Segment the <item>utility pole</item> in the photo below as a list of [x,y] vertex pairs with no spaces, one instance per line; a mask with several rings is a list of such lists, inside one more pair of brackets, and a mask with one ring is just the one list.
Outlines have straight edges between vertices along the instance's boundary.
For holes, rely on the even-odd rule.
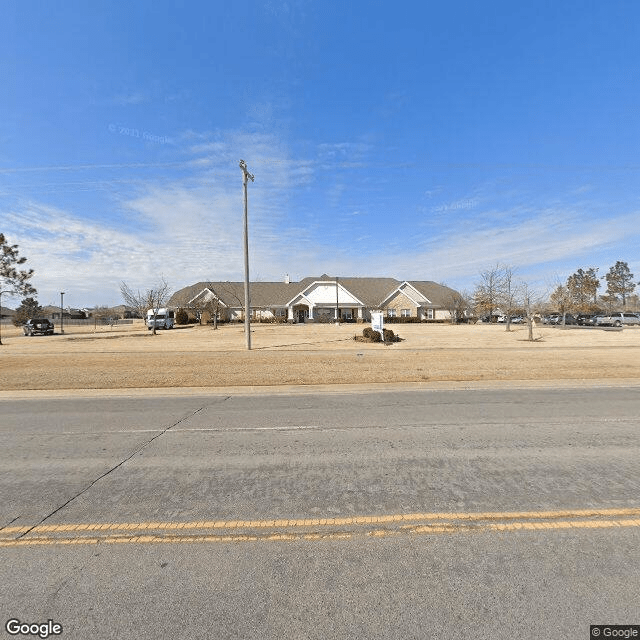
[[244,208],[244,265],[245,271],[244,294],[245,292],[244,301],[245,329],[246,341],[246,346],[247,350],[251,350],[250,317],[250,303],[249,280],[248,234],[248,189],[247,191],[248,178],[254,183],[254,176],[248,172],[245,161],[241,159],[239,165],[243,172]]
[[63,302],[64,292],[60,292],[61,297],[60,310],[61,311],[60,316],[60,320],[61,334],[64,334],[63,321]]

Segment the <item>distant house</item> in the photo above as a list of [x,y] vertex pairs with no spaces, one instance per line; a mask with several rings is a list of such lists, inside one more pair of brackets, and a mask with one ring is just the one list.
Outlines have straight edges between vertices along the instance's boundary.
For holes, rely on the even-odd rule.
[[[252,317],[256,319],[296,322],[323,322],[335,320],[339,314],[340,320],[367,322],[371,319],[371,311],[382,310],[387,318],[404,317],[424,321],[449,320],[453,297],[460,295],[454,290],[431,281],[399,281],[393,278],[336,278],[324,274],[318,277],[308,277],[298,282],[255,282],[250,284],[250,307]],[[242,320],[244,303],[244,282],[201,282],[182,289],[174,294],[168,302],[168,307],[200,310],[206,308],[215,309],[220,320]]]
[[16,313],[17,312],[13,309],[6,307],[3,305],[1,308],[0,319],[4,319],[6,320],[11,319],[11,320],[15,317]]
[[[77,309],[67,307],[62,310],[63,318],[66,319],[86,319],[87,315],[85,310]],[[53,320],[57,319],[59,320],[61,316],[61,309],[59,306],[49,305],[43,307],[43,316]]]

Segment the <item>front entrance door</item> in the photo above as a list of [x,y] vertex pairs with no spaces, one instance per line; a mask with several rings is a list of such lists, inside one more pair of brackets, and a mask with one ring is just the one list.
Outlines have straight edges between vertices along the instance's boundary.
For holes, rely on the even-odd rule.
[[300,323],[304,323],[305,321],[305,311],[303,310],[298,310],[298,322]]

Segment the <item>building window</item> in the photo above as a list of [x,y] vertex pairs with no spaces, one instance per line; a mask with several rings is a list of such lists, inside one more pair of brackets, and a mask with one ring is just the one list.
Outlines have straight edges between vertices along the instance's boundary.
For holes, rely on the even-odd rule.
[[411,315],[411,310],[409,309],[401,309],[401,316],[404,317],[410,317]]
[[387,311],[387,317],[396,317],[397,313],[396,309],[390,308],[388,308]]
[[430,308],[427,311],[427,319],[431,320],[435,319],[435,316],[434,309]]

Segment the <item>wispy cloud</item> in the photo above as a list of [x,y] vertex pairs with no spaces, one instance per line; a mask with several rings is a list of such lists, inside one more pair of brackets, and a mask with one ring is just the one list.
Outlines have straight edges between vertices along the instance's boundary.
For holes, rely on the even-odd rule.
[[290,159],[286,145],[273,135],[232,131],[212,138],[205,135],[186,154],[183,175],[168,182],[152,178],[138,180],[132,193],[119,193],[116,204],[119,214],[99,221],[91,220],[71,208],[55,207],[35,199],[19,202],[3,215],[4,229],[8,235],[21,238],[20,244],[36,273],[34,283],[48,298],[63,287],[87,304],[86,296],[93,292],[104,298],[93,302],[117,302],[119,281],[125,280],[135,287],[144,287],[162,275],[176,288],[200,279],[240,279],[242,272],[242,173],[238,165],[240,157],[246,159],[257,180],[249,186],[252,271],[275,273],[293,272],[289,265],[302,255],[312,256],[315,252],[308,231],[287,217],[287,201],[293,188],[311,179],[313,170],[308,162]]
[[584,212],[575,212],[568,209],[550,209],[542,212],[528,211],[519,208],[511,211],[489,212],[489,217],[499,217],[502,223],[486,227],[481,221],[474,223],[465,220],[464,225],[454,226],[445,234],[424,244],[421,251],[398,263],[399,271],[407,275],[417,272],[433,274],[433,279],[444,278],[459,278],[472,276],[496,261],[518,267],[528,268],[537,265],[578,262],[591,259],[600,252],[607,250],[624,239],[638,235],[638,213],[626,214],[605,219],[585,221]]
[[287,272],[293,279],[324,272],[356,276],[388,276],[440,280],[453,284],[472,281],[481,270],[498,261],[528,270],[542,277],[558,270],[560,265],[592,266],[595,257],[638,236],[638,212],[604,217],[595,203],[590,210],[586,191],[549,195],[544,206],[516,189],[507,193],[485,188],[458,190],[449,183],[418,188],[410,205],[420,216],[396,216],[397,204],[389,199],[385,223],[369,212],[378,205],[376,186],[366,181],[374,175],[368,169],[355,174],[359,189],[347,189],[344,167],[368,166],[379,151],[372,142],[327,142],[311,147],[309,157],[295,156],[285,137],[266,128],[256,130],[186,131],[176,136],[170,162],[35,168],[29,173],[64,173],[65,184],[77,179],[79,184],[108,184],[109,210],[90,214],[78,204],[53,205],[43,197],[17,198],[2,210],[3,232],[20,246],[36,273],[34,284],[42,293],[41,302],[50,303],[61,289],[67,291],[69,304],[118,304],[120,280],[144,289],[163,275],[175,289],[206,278],[240,280],[243,272],[242,237],[242,173],[237,163],[243,158],[256,179],[249,186],[250,269],[264,278],[278,280]]
[[123,93],[116,95],[113,99],[113,103],[119,106],[127,106],[143,104],[149,100],[149,98],[144,92],[140,91],[135,91],[131,92]]

